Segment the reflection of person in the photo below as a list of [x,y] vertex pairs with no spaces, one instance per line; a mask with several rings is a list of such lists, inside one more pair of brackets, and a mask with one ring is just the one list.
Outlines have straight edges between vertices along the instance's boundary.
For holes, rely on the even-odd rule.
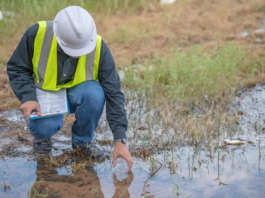
[[[29,193],[29,198],[38,197],[69,197],[74,198],[87,197],[103,198],[104,196],[103,191],[102,193],[100,182],[96,172],[95,172],[93,168],[93,164],[89,164],[75,172],[74,171],[75,167],[71,167],[74,174],[68,175],[59,175],[56,169],[57,165],[47,158],[39,157],[37,159],[37,168],[36,173],[37,177],[35,182],[32,186]],[[80,165],[77,163],[73,163],[71,164]]]
[[[72,170],[73,174],[69,175],[58,175],[57,168],[62,165],[55,164],[59,161],[63,161],[67,156],[63,154],[52,161],[50,160],[48,155],[38,155],[36,159],[37,163],[37,167],[36,172],[37,177],[35,182],[32,186],[29,193],[28,198],[39,197],[69,197],[73,198],[86,197],[104,197],[101,187],[99,179],[96,173],[93,168],[93,163],[86,160],[78,160],[73,157],[72,160],[76,163],[72,163]],[[134,178],[132,172],[128,172],[128,177],[121,181],[118,180],[115,174],[113,174],[113,180],[115,188],[115,193],[112,198],[129,198],[130,196],[128,190]],[[82,164],[84,168],[78,168],[78,166],[82,166]],[[70,161],[66,160],[68,163]],[[77,171],[74,170],[77,169]]]
[[75,113],[76,120],[72,127],[72,140],[73,148],[79,148],[84,152],[97,158],[101,158],[105,154],[92,143],[95,129],[101,116],[105,100],[106,100],[106,111],[108,121],[113,133],[115,144],[113,156],[113,163],[115,167],[117,157],[123,157],[127,162],[130,170],[133,162],[130,154],[125,144],[126,140],[127,120],[124,105],[124,96],[120,89],[120,80],[116,70],[114,61],[110,51],[106,44],[97,33],[94,21],[90,14],[84,9],[78,6],[70,6],[59,11],[53,21],[41,21],[29,28],[25,33],[9,61],[8,60],[7,69],[11,86],[15,93],[22,103],[21,109],[28,123],[29,130],[34,137],[34,150],[38,152],[49,152],[51,149],[51,136],[55,134],[62,126],[63,116],[60,115],[33,120],[29,120],[29,116],[33,111],[40,117],[40,107],[37,101],[36,94],[36,87],[48,91],[57,91],[62,88],[66,88],[71,113]]
[[118,180],[115,174],[113,174],[113,179],[115,187],[115,195],[114,193],[113,198],[130,198],[130,194],[129,194],[128,190],[134,178],[133,173],[131,172],[129,172],[127,178],[121,181]]

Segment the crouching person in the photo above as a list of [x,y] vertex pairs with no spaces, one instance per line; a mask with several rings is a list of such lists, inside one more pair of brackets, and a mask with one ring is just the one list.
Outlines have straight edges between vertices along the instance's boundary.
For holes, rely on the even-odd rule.
[[93,137],[103,110],[104,103],[106,102],[106,108],[107,118],[114,137],[113,165],[119,157],[126,159],[130,171],[133,163],[130,153],[127,148],[126,141],[127,120],[124,105],[124,96],[121,90],[120,80],[116,70],[114,60],[108,47],[101,37],[97,34],[95,22],[90,14],[84,9],[78,6],[70,6],[58,12],[53,21],[41,21],[34,25],[28,28],[7,64],[7,70],[11,86],[14,92],[21,102],[21,109],[28,123],[29,132],[34,136],[34,152],[45,153],[50,152],[52,147],[51,138],[57,131],[61,129],[63,121],[63,115],[58,115],[31,120],[28,119],[33,111],[40,116],[40,106],[37,99],[36,92],[36,87],[42,90],[55,92],[62,89],[66,89],[70,112],[75,114],[76,119],[72,126],[72,143],[73,149],[79,148],[85,153],[89,155],[94,155],[95,158],[101,158],[104,154],[92,143]]

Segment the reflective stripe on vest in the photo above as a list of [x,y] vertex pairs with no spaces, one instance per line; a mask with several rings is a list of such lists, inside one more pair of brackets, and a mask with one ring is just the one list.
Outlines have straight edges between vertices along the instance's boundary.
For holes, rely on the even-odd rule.
[[56,91],[62,88],[69,88],[77,85],[85,81],[90,80],[98,80],[98,73],[100,56],[101,44],[101,38],[98,34],[96,48],[90,54],[82,56],[78,59],[78,61],[75,73],[73,80],[65,84],[57,85],[57,67],[58,69],[57,60],[57,42],[54,35],[53,30],[53,21],[39,21],[39,28],[35,38],[34,45],[34,52],[32,60],[33,66],[33,70],[35,77],[35,83],[37,87],[46,90]]

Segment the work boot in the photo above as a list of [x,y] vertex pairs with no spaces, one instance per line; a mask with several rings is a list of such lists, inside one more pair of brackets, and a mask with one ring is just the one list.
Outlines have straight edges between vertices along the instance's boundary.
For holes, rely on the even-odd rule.
[[79,150],[93,160],[102,161],[110,158],[110,154],[104,150],[94,143],[88,143],[80,145],[75,145],[77,144],[72,143],[72,146],[74,150]]
[[52,146],[51,139],[34,139],[33,145],[33,149],[35,153],[44,154],[51,152]]

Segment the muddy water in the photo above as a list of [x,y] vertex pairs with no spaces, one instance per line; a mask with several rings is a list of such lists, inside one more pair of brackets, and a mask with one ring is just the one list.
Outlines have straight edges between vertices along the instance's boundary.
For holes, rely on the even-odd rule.
[[[134,157],[134,164],[131,175],[126,172],[126,163],[120,159],[116,168],[112,168],[110,159],[103,162],[92,162],[84,157],[74,155],[71,148],[70,126],[66,125],[64,129],[53,137],[53,147],[52,156],[45,158],[39,158],[33,155],[32,148],[32,138],[27,131],[23,117],[18,111],[13,110],[0,113],[0,197],[6,198],[43,197],[62,197],[66,198],[81,197],[129,197],[133,198],[142,197],[223,197],[265,197],[265,86],[260,85],[250,90],[245,90],[236,98],[234,107],[240,114],[237,131],[227,138],[240,141],[241,145],[228,145],[224,143],[224,139],[220,139],[220,147],[205,146],[195,147],[183,144],[178,144],[170,149],[161,150],[145,158]],[[137,95],[130,94],[127,104],[128,116],[130,123],[128,133],[130,149],[150,147],[150,142],[159,138],[160,142],[166,141],[174,135],[170,128],[164,133],[158,117],[153,123],[149,120],[155,117],[155,112],[146,110],[144,101],[137,99]],[[106,150],[112,151],[112,146],[108,140],[113,139],[104,115],[96,134],[95,140]]]

